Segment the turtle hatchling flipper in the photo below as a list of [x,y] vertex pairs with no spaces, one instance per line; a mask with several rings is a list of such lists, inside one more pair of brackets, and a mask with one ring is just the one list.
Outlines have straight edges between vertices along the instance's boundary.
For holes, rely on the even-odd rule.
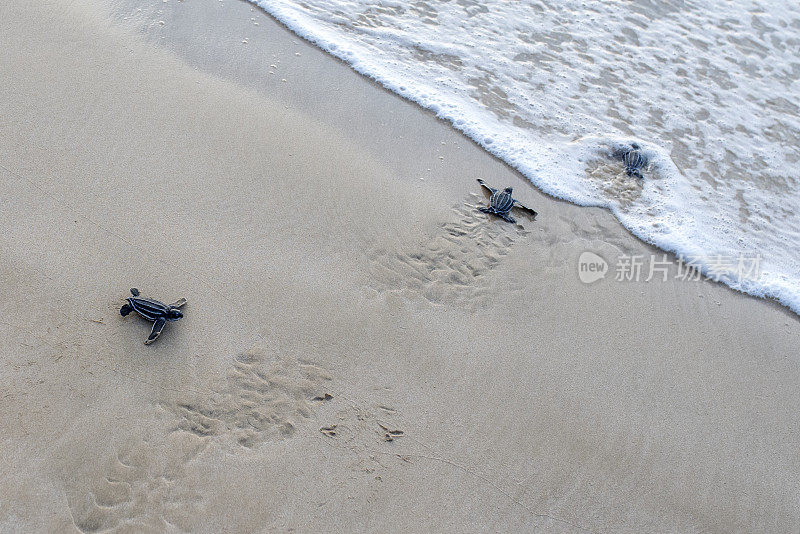
[[522,210],[530,214],[534,219],[536,218],[538,214],[536,211],[521,204],[517,203],[516,206],[517,207]]
[[479,206],[477,209],[482,212],[484,213],[491,214],[495,213],[493,209],[486,207]]
[[186,302],[187,302],[185,298],[182,298],[170,305],[170,307],[175,308],[179,308],[186,304]]
[[131,294],[135,297],[138,297],[140,294],[139,290],[136,288],[131,288],[130,290]]
[[128,302],[121,307],[120,312],[120,313],[123,317],[128,315],[133,309]]
[[160,335],[167,321],[166,317],[160,317],[155,320],[151,333],[145,342],[146,345],[153,343]]
[[506,221],[510,223],[516,223],[516,219],[515,219],[506,213],[496,213],[496,215],[497,215]]
[[491,187],[487,184],[481,179],[477,179],[478,183],[484,188],[486,189],[493,194],[493,193],[497,192],[497,189]]

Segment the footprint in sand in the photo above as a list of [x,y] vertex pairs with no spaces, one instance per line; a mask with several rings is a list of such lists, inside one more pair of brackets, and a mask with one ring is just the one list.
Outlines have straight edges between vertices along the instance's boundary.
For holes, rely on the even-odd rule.
[[357,401],[338,396],[317,414],[321,422],[326,423],[318,429],[325,438],[325,445],[337,448],[344,455],[350,458],[348,465],[352,472],[368,478],[380,479],[392,472],[392,467],[411,466],[411,461],[404,452],[410,443],[403,443],[406,433],[397,410],[384,404],[367,401]]
[[412,301],[421,298],[430,304],[458,306],[473,311],[484,305],[490,293],[490,281],[487,275],[500,264],[502,258],[516,241],[529,234],[520,224],[498,223],[476,209],[479,203],[484,198],[472,193],[468,201],[453,208],[454,219],[441,225],[440,232],[429,241],[412,250],[402,251],[377,250],[370,255],[370,271],[373,288],[380,293],[397,293]]

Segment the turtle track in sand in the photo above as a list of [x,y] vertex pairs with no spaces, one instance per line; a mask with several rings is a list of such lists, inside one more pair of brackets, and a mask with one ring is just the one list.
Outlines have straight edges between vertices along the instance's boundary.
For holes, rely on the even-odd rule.
[[290,357],[273,357],[259,349],[250,349],[235,356],[225,376],[206,390],[193,393],[188,397],[159,402],[155,408],[160,417],[164,416],[166,426],[147,437],[132,437],[115,447],[114,452],[87,465],[84,476],[69,481],[67,500],[75,527],[82,533],[129,531],[195,531],[202,527],[197,523],[203,504],[201,481],[193,462],[209,446],[252,449],[269,440],[287,439],[311,415],[313,409],[332,398],[323,390],[330,377],[321,367]]
[[241,446],[252,448],[266,440],[291,436],[301,421],[311,415],[312,404],[323,397],[322,384],[330,378],[322,368],[296,360],[279,358],[270,361],[262,351],[252,349],[235,356],[233,365],[224,381],[214,388],[215,394],[197,401],[188,400],[165,404],[165,408],[178,416],[178,422],[174,430],[181,430],[205,438],[231,434]]
[[394,293],[413,301],[419,301],[420,297],[429,304],[457,306],[473,311],[484,306],[491,295],[491,273],[499,264],[514,243],[530,233],[520,224],[509,224],[495,217],[481,213],[476,208],[486,201],[483,195],[471,194],[466,201],[453,207],[454,218],[440,225],[440,232],[410,250],[395,251],[380,249],[369,254],[371,285],[378,293]]
[[72,479],[66,492],[74,526],[83,533],[108,532],[156,532],[169,530],[190,531],[197,529],[196,516],[203,497],[195,490],[196,485],[186,480],[187,468],[205,446],[204,441],[192,435],[184,433],[172,433],[157,440],[133,438],[119,447],[115,453],[104,459],[97,459],[98,467],[81,484]]

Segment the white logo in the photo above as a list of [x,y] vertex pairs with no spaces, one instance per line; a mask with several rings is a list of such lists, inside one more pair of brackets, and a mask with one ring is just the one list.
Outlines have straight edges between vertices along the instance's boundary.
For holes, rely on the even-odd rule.
[[585,251],[578,257],[578,269],[579,279],[586,284],[591,284],[605,277],[608,270],[608,264],[604,258],[590,251]]

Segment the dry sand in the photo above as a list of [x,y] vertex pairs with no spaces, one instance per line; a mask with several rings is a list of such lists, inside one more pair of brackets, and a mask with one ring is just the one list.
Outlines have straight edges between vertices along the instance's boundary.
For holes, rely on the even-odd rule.
[[[742,296],[712,282],[579,282],[576,261],[588,249],[606,256],[656,253],[627,234],[608,213],[551,200],[437,119],[375,86],[241,2],[209,0],[147,2],[135,18],[129,4],[87,0],[58,3],[35,0],[0,5],[0,377],[0,532],[244,532],[291,531],[796,532],[800,529],[800,427],[798,319],[775,304]],[[150,324],[117,312],[131,285],[164,301],[187,297],[186,318],[168,326],[156,344],[144,346]],[[516,188],[517,196],[541,214],[511,226],[477,213],[478,178]]]

